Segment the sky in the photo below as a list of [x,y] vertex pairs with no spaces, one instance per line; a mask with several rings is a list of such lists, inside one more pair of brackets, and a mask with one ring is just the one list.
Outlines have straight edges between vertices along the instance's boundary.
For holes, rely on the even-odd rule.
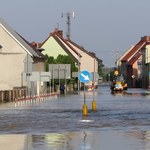
[[[67,13],[71,13],[74,12],[75,18],[71,17],[71,40],[85,48],[87,51],[95,52],[97,57],[103,60],[103,64],[107,67],[115,67],[115,61],[133,45],[137,44],[143,36],[150,36],[150,0],[0,0],[0,17],[4,19],[11,27],[28,41],[31,42],[43,42],[55,28],[58,28],[64,32],[64,36],[66,39],[67,25],[66,23],[67,19]],[[63,12],[63,17],[60,16]]]

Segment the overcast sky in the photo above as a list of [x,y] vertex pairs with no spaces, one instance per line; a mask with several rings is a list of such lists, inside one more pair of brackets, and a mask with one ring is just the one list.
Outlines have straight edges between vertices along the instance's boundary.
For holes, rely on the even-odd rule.
[[[0,0],[0,17],[4,19],[10,26],[27,40],[30,42],[34,41],[39,42],[43,42],[48,36],[50,32],[53,32],[54,28],[58,27],[64,31],[64,36],[66,36],[67,29],[66,20],[66,13],[75,11],[75,18],[71,18],[71,40],[88,50],[96,53],[98,58],[102,59],[105,66],[110,67],[115,65],[115,60],[132,46],[136,44],[144,35],[150,36],[150,0]],[[61,16],[62,12],[64,15],[63,19]]]

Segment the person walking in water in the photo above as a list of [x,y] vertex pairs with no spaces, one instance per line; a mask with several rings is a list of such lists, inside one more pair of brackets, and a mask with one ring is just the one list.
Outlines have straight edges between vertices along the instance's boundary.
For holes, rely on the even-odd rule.
[[62,82],[60,85],[60,94],[64,94],[65,92],[65,86]]

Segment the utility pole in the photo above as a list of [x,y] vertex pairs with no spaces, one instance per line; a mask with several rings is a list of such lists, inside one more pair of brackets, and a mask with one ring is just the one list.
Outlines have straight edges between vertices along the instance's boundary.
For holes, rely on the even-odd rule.
[[66,20],[67,29],[66,36],[68,40],[70,39],[71,35],[71,28],[70,30],[71,26],[71,17],[73,17],[74,19],[75,15],[74,12],[69,13],[71,12],[67,12],[66,14],[62,13],[61,17],[63,18],[65,14],[66,15],[67,21]]

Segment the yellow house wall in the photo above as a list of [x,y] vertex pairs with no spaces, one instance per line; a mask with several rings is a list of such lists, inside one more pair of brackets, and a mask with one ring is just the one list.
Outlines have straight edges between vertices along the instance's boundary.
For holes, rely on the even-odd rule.
[[48,56],[52,56],[56,59],[59,54],[66,55],[68,55],[56,41],[52,36],[43,44],[42,48],[45,49],[42,53],[45,55],[46,53]]

